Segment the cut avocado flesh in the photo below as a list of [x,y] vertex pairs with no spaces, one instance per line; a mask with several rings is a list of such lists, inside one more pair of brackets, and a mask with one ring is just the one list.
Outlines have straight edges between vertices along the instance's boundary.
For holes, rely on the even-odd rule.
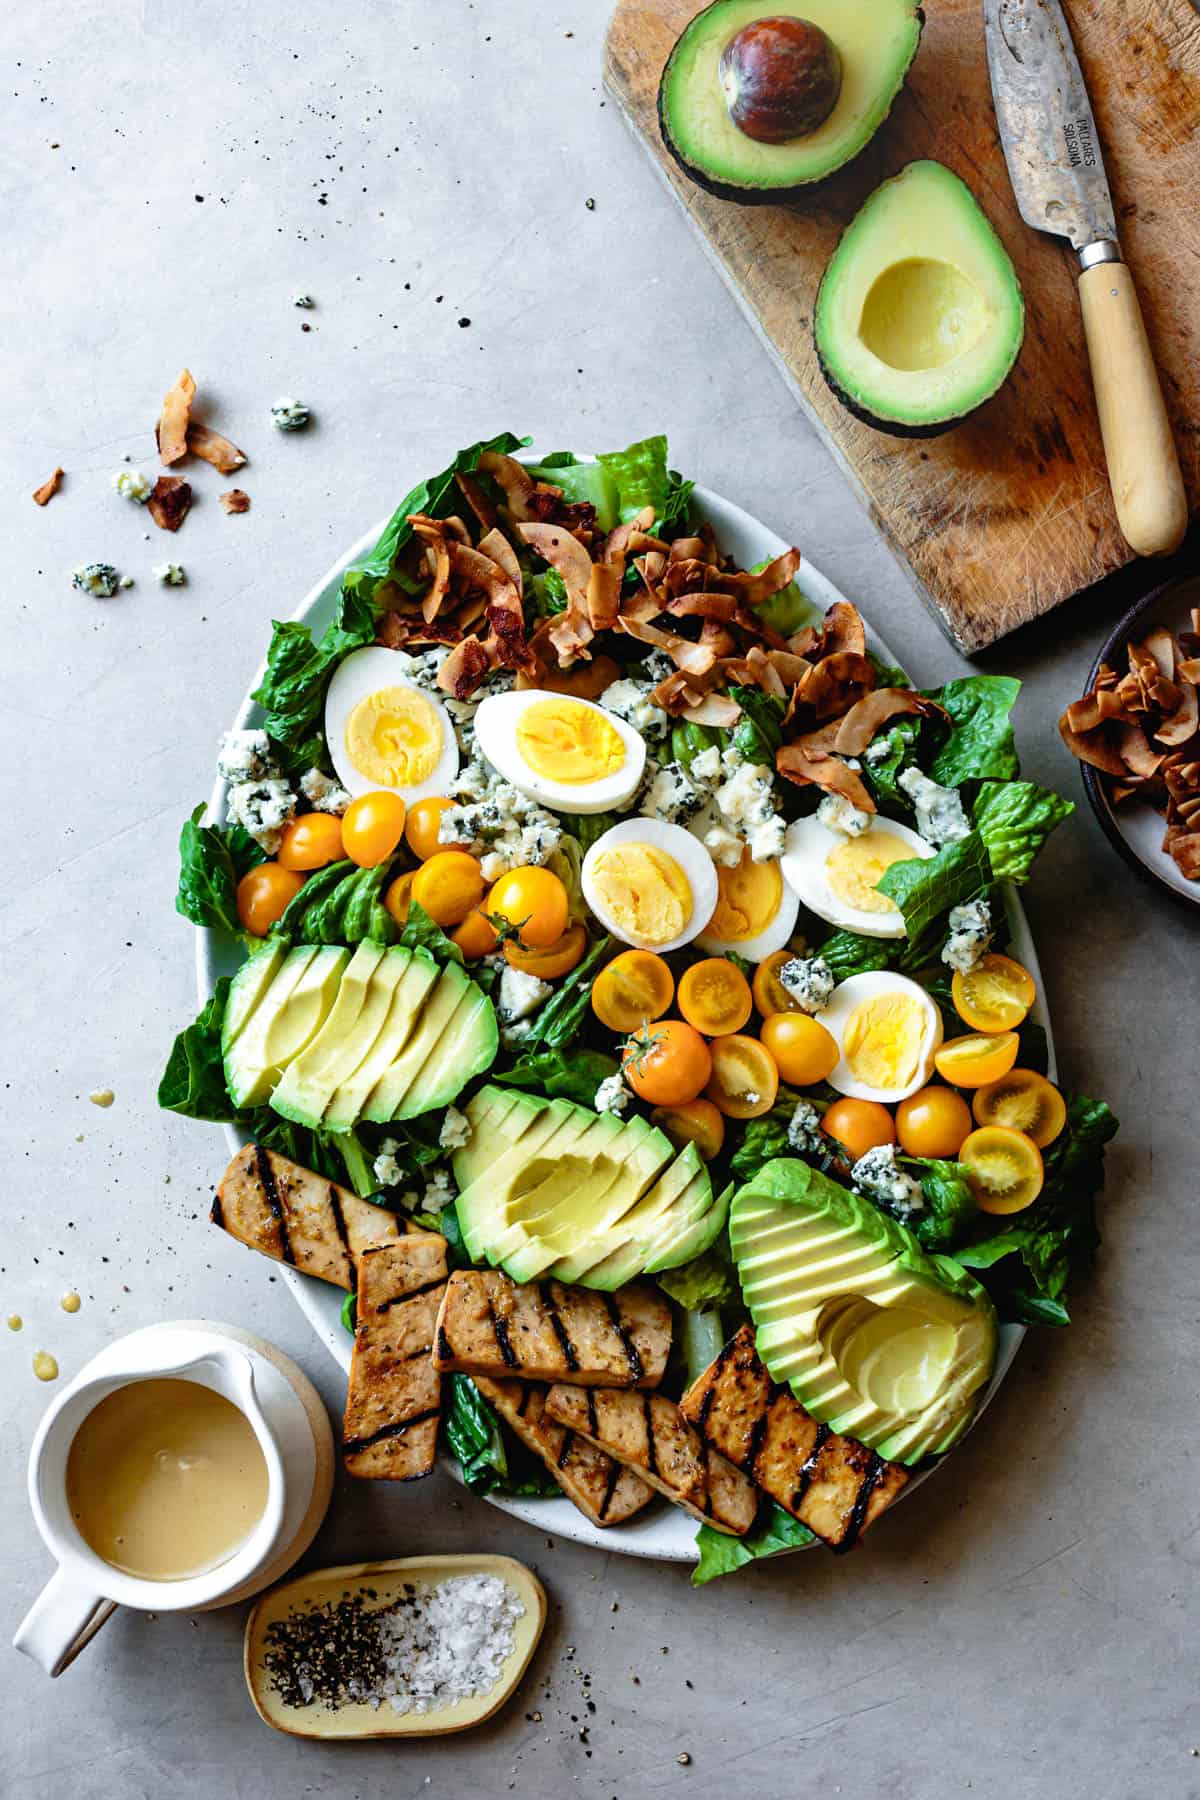
[[406,1119],[448,1104],[456,1098],[466,1082],[492,1065],[499,1043],[495,1011],[489,998],[471,982],[468,992],[463,995],[434,1047],[392,1116],[396,1119]]
[[342,975],[336,999],[322,1026],[303,1051],[290,1062],[272,1096],[271,1105],[280,1115],[309,1126],[317,1126],[340,1082],[349,1077],[372,1048],[384,1022],[401,970],[392,963],[390,982],[374,979],[385,963],[386,951],[382,944],[365,941],[357,945]]
[[237,972],[231,982],[222,1023],[221,1043],[223,1055],[227,1053],[250,1019],[264,995],[278,974],[288,954],[288,946],[284,941],[268,939],[262,947],[253,952]]
[[595,1233],[577,1252],[564,1258],[560,1266],[573,1272],[561,1279],[584,1279],[589,1286],[611,1291],[646,1269],[651,1244],[660,1241],[665,1226],[676,1224],[680,1234],[713,1205],[711,1185],[694,1143],[689,1142],[654,1182],[614,1224],[608,1234]]
[[[466,996],[480,992],[456,963],[442,966],[437,980],[429,992],[414,1029],[403,1048],[373,1089],[363,1110],[363,1116],[370,1121],[384,1123],[402,1116],[415,1116],[402,1111],[406,1096],[418,1078],[426,1062],[436,1051],[450,1022]],[[454,1091],[459,1092],[468,1077],[465,1069]]]
[[790,191],[824,179],[857,155],[879,129],[904,81],[919,45],[923,14],[914,0],[806,0],[794,11],[826,33],[841,59],[841,88],[832,112],[818,127],[785,142],[763,142],[745,134],[731,119],[718,72],[724,48],[746,25],[781,14],[777,0],[716,0],[685,27],[667,63],[659,89],[659,123],[667,150],[694,181],[723,197],[743,201],[778,201]]
[[392,987],[390,1005],[374,1045],[350,1075],[342,1080],[330,1099],[322,1123],[333,1130],[350,1129],[356,1123],[371,1092],[405,1046],[439,972],[439,966],[428,953],[397,946],[389,949],[373,980]]
[[822,278],[814,315],[815,344],[826,380],[846,405],[860,417],[896,434],[926,434],[946,429],[992,396],[1010,373],[1023,341],[1024,307],[1020,286],[1008,254],[972,193],[956,175],[937,162],[914,162],[873,192],[844,233]]
[[977,1281],[949,1258],[927,1255],[910,1232],[862,1198],[793,1159],[776,1159],[736,1192],[730,1211],[730,1238],[744,1300],[755,1322],[757,1350],[776,1381],[787,1383],[812,1416],[897,1462],[913,1463],[948,1449],[965,1431],[994,1364],[998,1323],[990,1299]]
[[351,956],[344,948],[300,946],[292,950],[223,1061],[227,1087],[237,1107],[262,1105],[270,1098],[285,1069],[319,1031],[336,1000],[343,971]]
[[452,1169],[459,1191],[467,1189],[486,1170],[495,1157],[495,1134],[503,1132],[507,1142],[511,1142],[541,1109],[543,1102],[521,1090],[489,1084],[472,1097],[464,1111],[472,1127],[471,1139],[452,1154]]

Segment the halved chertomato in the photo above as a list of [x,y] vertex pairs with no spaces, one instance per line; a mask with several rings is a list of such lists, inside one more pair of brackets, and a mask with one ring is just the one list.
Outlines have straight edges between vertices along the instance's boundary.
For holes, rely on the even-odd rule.
[[1036,986],[1032,976],[1020,963],[1004,955],[989,952],[968,972],[955,971],[952,981],[952,995],[955,1008],[966,1024],[977,1032],[994,1033],[1014,1030],[1023,1021],[1036,998]]
[[644,1025],[631,1036],[623,1048],[622,1063],[625,1080],[637,1095],[652,1105],[677,1106],[696,1099],[707,1083],[712,1069],[712,1057],[703,1037],[683,1020],[661,1019]]
[[960,1147],[972,1129],[971,1111],[963,1097],[952,1088],[933,1085],[924,1088],[898,1104],[896,1111],[896,1133],[902,1149],[909,1155],[926,1158],[955,1158]]
[[993,1034],[971,1033],[948,1041],[935,1053],[935,1067],[944,1080],[957,1087],[976,1088],[997,1080],[1012,1070],[1019,1048],[1017,1033],[1009,1031]]
[[841,1052],[835,1038],[817,1019],[802,1012],[772,1014],[764,1020],[761,1030],[761,1040],[771,1054],[784,1081],[799,1087],[811,1086],[826,1079],[839,1061]]
[[467,961],[473,961],[491,953],[496,947],[498,935],[494,926],[480,911],[474,910],[450,932],[451,940],[460,947]]
[[1001,1126],[1026,1133],[1040,1149],[1046,1148],[1061,1132],[1066,1120],[1066,1104],[1059,1090],[1043,1076],[1031,1070],[1014,1068],[1005,1076],[977,1090],[972,1101],[973,1116],[980,1125]]
[[744,1120],[761,1116],[772,1108],[778,1093],[779,1071],[766,1045],[748,1036],[736,1034],[715,1039],[711,1046],[712,1072],[704,1093],[725,1117]]
[[618,955],[602,969],[593,982],[591,993],[592,1009],[601,1023],[616,1032],[631,1033],[645,1022],[656,1020],[666,1013],[673,999],[675,984],[671,970],[663,958],[651,951],[631,950]]
[[721,1036],[740,1031],[749,1019],[752,1009],[751,988],[744,975],[732,961],[722,957],[712,957],[693,964],[682,974],[677,988],[679,1009],[686,1020],[706,1036]]
[[724,1141],[725,1126],[722,1114],[712,1102],[702,1097],[677,1106],[655,1108],[651,1114],[651,1123],[663,1132],[677,1148],[684,1149],[688,1142],[694,1142],[703,1160],[710,1161],[719,1154]]
[[506,960],[512,967],[541,979],[552,980],[569,973],[583,958],[587,945],[587,931],[581,922],[568,927],[558,942],[544,948],[528,948],[511,938],[504,945],[503,953]]
[[776,1014],[802,1011],[796,999],[783,985],[779,977],[782,967],[798,953],[784,949],[773,952],[757,965],[752,982],[752,993],[755,1006],[764,1018]]
[[821,1122],[823,1131],[847,1152],[852,1161],[856,1161],[873,1148],[896,1143],[896,1131],[892,1116],[882,1103],[850,1097],[843,1097],[832,1103],[826,1110]]
[[1040,1149],[1025,1133],[1002,1126],[985,1126],[971,1133],[960,1148],[957,1160],[968,1169],[970,1182],[981,1210],[992,1215],[1007,1215],[1022,1211],[1036,1200],[1044,1184],[1044,1167]]
[[412,883],[414,876],[412,870],[398,875],[389,885],[384,895],[384,906],[398,926],[403,927],[407,921],[410,908]]

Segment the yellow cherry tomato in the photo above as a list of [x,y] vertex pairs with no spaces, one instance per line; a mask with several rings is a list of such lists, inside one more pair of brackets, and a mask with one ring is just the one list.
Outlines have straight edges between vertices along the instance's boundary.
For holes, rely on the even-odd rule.
[[725,1117],[743,1120],[758,1117],[771,1110],[778,1093],[779,1071],[769,1050],[760,1041],[745,1035],[737,1034],[716,1039],[711,1046],[712,1073],[704,1094]]
[[550,948],[564,935],[569,921],[569,898],[564,884],[553,872],[543,867],[531,865],[517,868],[500,877],[490,890],[485,910],[490,916],[502,918],[518,930],[522,944],[528,948]]
[[438,834],[443,813],[455,803],[448,798],[430,796],[419,800],[409,808],[404,831],[405,838],[413,852],[420,861],[425,861],[443,847],[440,843]]
[[295,817],[285,828],[277,855],[278,863],[285,869],[296,871],[311,871],[325,866],[343,856],[341,818],[327,813],[313,812]]
[[957,1087],[974,1088],[994,1082],[1008,1073],[1014,1065],[1019,1047],[1019,1039],[1014,1031],[992,1034],[971,1033],[945,1042],[935,1055],[935,1067],[944,1080]]
[[246,931],[256,936],[264,936],[283,914],[287,906],[303,885],[303,875],[285,868],[275,861],[265,861],[246,872],[237,884],[237,906],[239,918]]
[[410,907],[413,872],[409,871],[397,876],[389,885],[384,895],[384,906],[397,925],[402,928],[407,923]]
[[1044,1149],[1058,1137],[1066,1122],[1066,1104],[1059,1090],[1043,1076],[1031,1070],[1014,1068],[1005,1076],[976,1090],[971,1104],[975,1119],[980,1125],[1001,1126],[1026,1133],[1040,1149]]
[[915,1157],[953,1159],[972,1128],[971,1112],[962,1096],[952,1088],[934,1085],[923,1088],[897,1105],[895,1119],[896,1133],[902,1150]]
[[696,1099],[707,1083],[712,1069],[712,1055],[702,1036],[689,1024],[682,1020],[666,1019],[644,1025],[625,1043],[622,1054],[623,1077],[634,1092],[652,1105],[677,1106]]
[[846,1151],[852,1161],[856,1161],[872,1148],[893,1144],[896,1140],[895,1126],[891,1115],[882,1103],[843,1096],[827,1108],[822,1120],[822,1129]]
[[504,945],[503,953],[507,962],[516,969],[544,980],[553,980],[570,972],[583,959],[587,946],[587,932],[582,922],[569,926],[557,942],[545,948],[531,949],[509,939]]
[[491,953],[496,947],[498,934],[488,919],[477,909],[468,914],[464,920],[450,932],[451,940],[462,949],[464,957],[469,961],[473,961]]
[[975,1031],[993,1033],[1013,1030],[1023,1021],[1036,998],[1036,987],[1032,976],[1020,963],[1004,955],[989,952],[968,972],[955,971],[952,981],[952,995],[955,1008],[965,1023]]
[[989,1214],[1006,1215],[1022,1211],[1036,1200],[1043,1186],[1044,1168],[1040,1149],[1027,1134],[1002,1126],[984,1126],[971,1133],[959,1149],[958,1160],[968,1169],[970,1182],[980,1209]]
[[783,986],[780,975],[783,966],[798,953],[785,949],[772,953],[756,966],[752,984],[752,992],[755,1007],[764,1018],[777,1014],[802,1011],[796,998]]
[[840,1059],[840,1050],[831,1033],[816,1019],[802,1012],[786,1012],[768,1016],[763,1022],[760,1037],[776,1062],[782,1080],[798,1087],[810,1086],[825,1080]]
[[740,970],[728,958],[714,957],[704,959],[685,970],[678,983],[678,1006],[685,1019],[708,1037],[739,1032],[749,1019],[753,1005],[750,985]]
[[721,1112],[708,1099],[699,1098],[673,1107],[657,1107],[652,1111],[651,1121],[677,1148],[682,1149],[690,1142],[694,1142],[703,1161],[710,1161],[719,1154],[724,1142],[725,1126]]
[[464,850],[443,850],[430,857],[414,874],[410,895],[438,925],[445,927],[461,924],[483,899],[485,884],[479,861]]
[[594,979],[591,991],[591,1006],[597,1018],[611,1030],[623,1033],[633,1033],[644,1023],[658,1019],[667,1012],[674,996],[674,979],[669,967],[662,957],[651,951],[631,950],[619,955],[606,965]]
[[361,795],[350,803],[341,821],[344,854],[361,868],[376,867],[394,853],[404,833],[406,810],[404,799],[394,792],[378,791]]

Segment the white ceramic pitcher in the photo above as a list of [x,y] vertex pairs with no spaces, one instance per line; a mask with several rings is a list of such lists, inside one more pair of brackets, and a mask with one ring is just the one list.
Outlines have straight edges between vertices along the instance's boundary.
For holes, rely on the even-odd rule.
[[[280,1577],[308,1547],[328,1506],[334,1465],[332,1432],[320,1398],[301,1370],[278,1350],[238,1328],[198,1320],[146,1327],[100,1351],[53,1402],[39,1426],[29,1457],[29,1497],[38,1529],[59,1566],[17,1631],[13,1645],[57,1677],[83,1649],[120,1603],[155,1612],[206,1610],[250,1596]],[[149,1378],[183,1378],[218,1392],[241,1411],[253,1430],[267,1466],[268,1484],[264,1512],[252,1533],[234,1555],[204,1573],[176,1580],[146,1580],[115,1568],[96,1554],[77,1529],[67,1501],[66,1470],[71,1443],[84,1419],[107,1396],[129,1383]]]

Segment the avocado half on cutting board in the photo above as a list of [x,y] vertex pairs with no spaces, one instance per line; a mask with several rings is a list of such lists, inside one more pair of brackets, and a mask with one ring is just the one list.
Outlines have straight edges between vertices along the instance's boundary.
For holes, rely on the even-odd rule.
[[814,340],[823,374],[843,404],[865,422],[894,435],[930,436],[947,430],[993,396],[1011,371],[1024,338],[1024,306],[1021,288],[1008,254],[971,191],[952,171],[934,161],[917,161],[874,190],[844,232],[822,278],[814,313]]
[[670,154],[690,178],[719,197],[748,203],[780,201],[825,178],[854,158],[875,134],[904,83],[920,41],[923,13],[913,0],[802,0],[803,16],[781,11],[778,0],[715,0],[684,28],[665,67],[659,89],[659,117],[663,140]]

